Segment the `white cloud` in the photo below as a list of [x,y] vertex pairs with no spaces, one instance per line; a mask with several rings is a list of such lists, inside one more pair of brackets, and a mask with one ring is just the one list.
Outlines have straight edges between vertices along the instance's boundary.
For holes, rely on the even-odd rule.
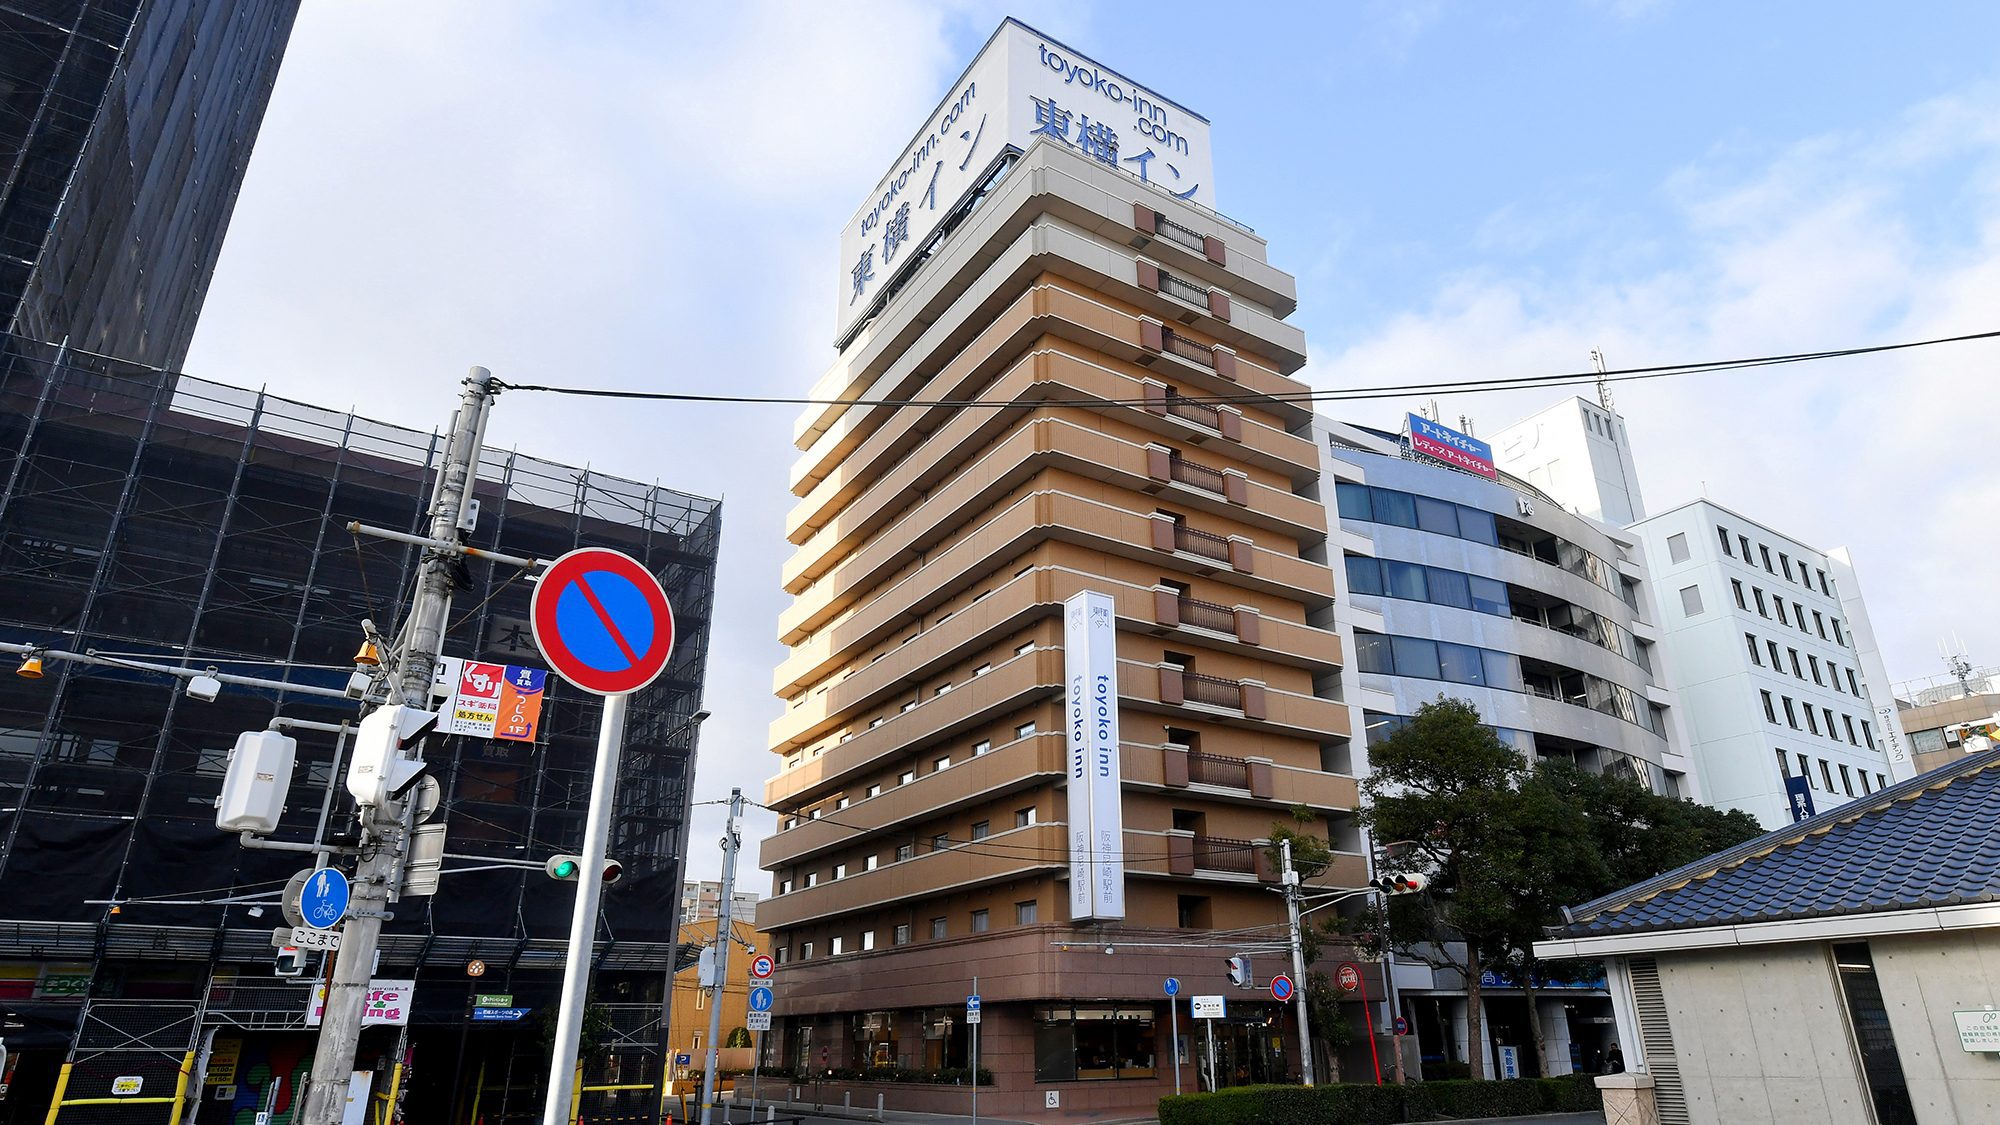
[[[1985,88],[1913,108],[1892,131],[1806,139],[1748,173],[1705,162],[1682,170],[1664,187],[1677,206],[1676,264],[1621,271],[1613,252],[1554,276],[1480,269],[1442,280],[1427,308],[1401,314],[1338,351],[1316,355],[1308,378],[1322,388],[1581,370],[1591,347],[1602,347],[1616,368],[1929,338],[2000,329],[2000,127],[2000,90]],[[1985,376],[2000,358],[2000,344],[1991,341],[1804,365],[1616,385],[1614,394],[1631,427],[1649,510],[1660,511],[1702,493],[1820,546],[1851,546],[1893,678],[1936,674],[1936,639],[1957,630],[1987,663],[2000,663],[2000,565],[1978,539],[2000,508],[2000,478],[1976,433],[2000,413],[2000,382]],[[1470,412],[1489,432],[1552,401],[1553,392],[1513,392],[1446,399],[1444,417]],[[1348,415],[1382,423],[1405,404],[1358,404]],[[1658,231],[1613,229],[1602,236],[1655,247]],[[1941,199],[1964,211],[1939,216]]]

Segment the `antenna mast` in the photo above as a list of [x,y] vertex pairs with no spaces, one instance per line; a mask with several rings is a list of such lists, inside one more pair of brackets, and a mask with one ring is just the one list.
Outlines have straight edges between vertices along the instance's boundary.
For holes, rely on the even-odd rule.
[[1606,363],[1601,349],[1593,348],[1590,355],[1599,377],[1596,381],[1597,394],[1601,406],[1607,413],[1615,413],[1615,408],[1609,383],[1606,377]]

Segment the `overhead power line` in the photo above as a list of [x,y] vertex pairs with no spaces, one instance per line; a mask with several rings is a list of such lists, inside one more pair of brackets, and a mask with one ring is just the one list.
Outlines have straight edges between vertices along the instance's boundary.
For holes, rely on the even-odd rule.
[[[1889,344],[1743,358],[1616,369],[1602,372],[1595,370],[1477,380],[1440,381],[1268,394],[1251,392],[1211,395],[1179,394],[1176,401],[1210,404],[1307,403],[1360,401],[1420,394],[1464,394],[1646,380],[1821,361],[1999,338],[2000,330]],[[1044,397],[993,399],[825,398],[790,396],[756,396],[576,387],[496,381],[495,386],[507,391],[542,392],[584,397],[690,403],[849,407],[1003,408],[1146,406],[1149,400],[1096,398],[1069,399]]]

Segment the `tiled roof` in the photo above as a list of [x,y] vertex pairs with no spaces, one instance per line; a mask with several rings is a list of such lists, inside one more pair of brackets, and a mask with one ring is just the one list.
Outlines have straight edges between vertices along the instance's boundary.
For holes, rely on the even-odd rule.
[[1559,937],[1575,938],[1942,907],[2000,900],[2000,750],[1967,757],[1826,813],[1575,908]]

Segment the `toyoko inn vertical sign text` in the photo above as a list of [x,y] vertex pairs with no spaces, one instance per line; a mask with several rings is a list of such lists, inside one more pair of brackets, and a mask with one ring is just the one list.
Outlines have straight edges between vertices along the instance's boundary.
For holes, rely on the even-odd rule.
[[920,259],[941,222],[993,174],[1003,157],[1040,141],[1063,146],[1163,191],[1210,208],[1214,206],[1208,120],[1009,18],[1003,23],[854,215],[842,236],[836,341],[844,343],[894,281]]
[[1122,919],[1125,914],[1122,819],[1114,600],[1108,595],[1085,591],[1065,601],[1065,695],[1071,919]]

